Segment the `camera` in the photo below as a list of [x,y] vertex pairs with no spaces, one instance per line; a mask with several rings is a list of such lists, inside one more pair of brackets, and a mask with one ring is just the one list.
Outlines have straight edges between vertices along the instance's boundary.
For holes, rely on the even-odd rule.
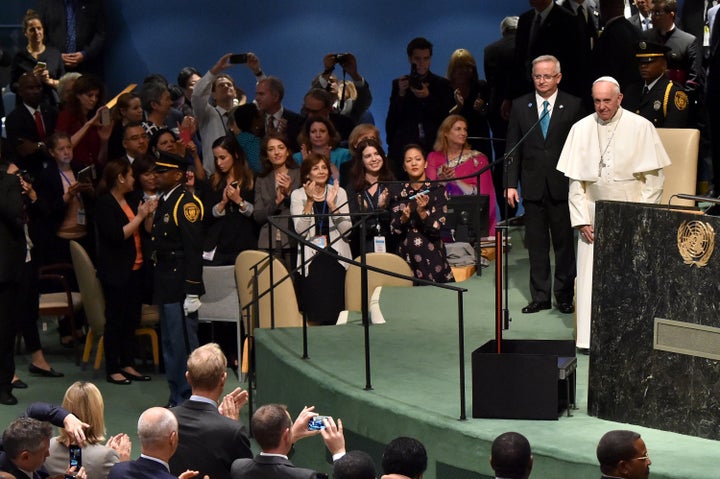
[[348,61],[350,53],[338,53],[336,54],[335,55],[335,63],[338,64],[342,65]]
[[324,416],[314,416],[309,420],[308,425],[308,430],[313,431],[325,429],[325,425],[323,422]]
[[414,62],[411,67],[411,72],[409,76],[410,87],[414,89],[419,90],[423,89],[422,77],[417,71],[417,66]]
[[234,54],[229,57],[229,63],[234,64],[243,64],[247,63],[248,58],[248,54],[246,53],[243,53],[239,54]]
[[32,184],[34,180],[33,176],[25,169],[21,169],[23,170],[18,170],[16,173],[17,176],[27,183]]

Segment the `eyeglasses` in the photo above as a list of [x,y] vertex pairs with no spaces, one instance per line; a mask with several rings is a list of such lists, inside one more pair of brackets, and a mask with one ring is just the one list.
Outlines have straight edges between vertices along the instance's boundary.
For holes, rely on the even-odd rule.
[[657,17],[657,16],[661,16],[667,13],[667,12],[661,10],[659,11],[652,10],[654,11],[650,11],[650,15]]
[[647,451],[646,454],[643,456],[630,459],[632,460],[636,460],[649,461],[650,459],[649,454]]
[[551,75],[547,74],[542,75],[540,74],[534,74],[536,75],[532,75],[532,78],[537,81],[542,80],[540,79],[548,81],[553,79],[555,78],[560,74],[555,74]]

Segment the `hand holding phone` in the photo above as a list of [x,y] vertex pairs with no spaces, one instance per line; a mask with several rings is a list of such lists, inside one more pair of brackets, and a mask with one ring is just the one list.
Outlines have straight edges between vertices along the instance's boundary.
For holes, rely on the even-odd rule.
[[242,53],[240,54],[235,54],[231,55],[229,59],[229,63],[234,64],[243,64],[247,63],[248,59],[248,54],[246,53]]

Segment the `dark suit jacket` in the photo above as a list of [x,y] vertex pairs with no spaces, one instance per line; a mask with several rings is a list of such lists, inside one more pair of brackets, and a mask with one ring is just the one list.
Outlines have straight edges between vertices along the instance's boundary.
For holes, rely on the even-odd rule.
[[624,108],[646,118],[657,128],[687,128],[689,119],[690,107],[687,94],[680,87],[663,75],[646,95],[642,95],[644,82],[635,83],[624,90],[622,103]]
[[303,116],[284,107],[282,118],[287,120],[287,127],[285,133],[291,148],[295,152],[301,151],[298,141],[298,136],[300,133],[305,120]]
[[168,472],[163,465],[155,461],[141,457],[134,461],[120,462],[115,464],[110,471],[107,479],[177,479],[177,477]]
[[[573,124],[582,118],[584,114],[581,100],[560,90],[552,110],[546,139],[542,135],[539,123],[512,156],[514,160],[508,164],[508,180],[507,187],[516,188],[519,179],[522,185],[522,195],[529,200],[542,200],[546,186],[553,200],[566,200],[568,196],[568,179],[556,169],[558,160],[568,134]],[[520,97],[513,102],[507,137],[507,151],[511,150],[539,119],[534,92]]]
[[[17,162],[18,167],[30,170],[35,176],[43,168],[43,164],[53,161],[47,151],[43,149],[25,157],[21,156],[18,150],[21,140],[26,140],[36,143],[44,140],[46,138],[40,138],[37,132],[37,128],[33,117],[25,106],[22,104],[16,107],[6,118],[6,128],[7,136]],[[55,131],[57,119],[57,110],[51,107],[43,106],[40,108],[45,130],[47,137]]]
[[590,80],[587,76],[588,58],[589,51],[584,42],[577,41],[578,37],[582,39],[584,34],[576,17],[566,9],[559,6],[554,5],[537,33],[535,42],[531,43],[531,30],[536,14],[534,9],[527,11],[519,17],[516,37],[515,56],[515,70],[514,85],[511,93],[513,98],[532,91],[533,87],[530,81],[531,65],[532,60],[538,56],[547,54],[555,56],[560,62],[563,75],[563,89],[568,92],[577,96],[587,96],[590,89]]
[[171,410],[178,420],[179,428],[179,443],[177,451],[170,460],[170,467],[173,474],[178,475],[188,469],[201,471],[199,477],[207,475],[214,479],[229,479],[231,466],[234,460],[242,458],[252,458],[252,453],[245,425],[221,415],[213,405],[198,401],[188,400]]
[[[126,284],[133,267],[136,255],[134,236],[132,235],[124,239],[123,227],[128,224],[129,220],[119,204],[111,194],[107,193],[98,198],[96,206],[96,225],[98,234],[97,257],[97,271],[98,277],[105,285],[118,286]],[[131,209],[136,213],[137,205],[130,204]]]
[[315,471],[294,466],[289,460],[275,456],[266,456],[258,455],[251,459],[239,459],[233,462],[231,470],[231,475],[232,479],[313,479],[317,476]]
[[641,22],[640,14],[638,13],[633,14],[628,20],[632,25],[638,29],[638,30],[643,31],[642,20]]
[[[668,70],[672,70],[676,69],[685,72],[686,76],[685,89],[689,91],[702,92],[705,84],[705,71],[702,66],[702,52],[697,38],[689,33],[683,31],[676,27],[669,37],[665,37],[655,28],[643,32],[643,36],[648,40],[656,43],[663,44],[672,50],[668,55]],[[668,75],[673,78],[671,74]]]
[[[702,40],[705,22],[705,0],[683,0],[681,3],[680,10],[677,16],[676,25],[686,32]],[[712,2],[709,2],[710,4],[708,8],[712,6]]]
[[610,75],[619,82],[621,90],[636,82],[641,80],[638,69],[635,53],[638,43],[642,38],[642,33],[623,17],[617,17],[609,22],[597,42],[592,55],[592,75],[593,81],[601,76]]
[[2,172],[0,176],[0,283],[15,282],[16,276],[25,260],[26,243],[23,225],[23,203],[19,179],[15,176]]
[[[106,37],[104,0],[76,0],[76,44],[77,50],[86,52],[86,57],[76,70],[83,73],[90,72],[101,75],[103,59],[102,55]],[[45,37],[47,44],[56,48],[66,54],[67,31],[66,24],[66,9],[64,0],[40,0],[38,4],[38,12],[45,30]]]
[[599,15],[599,11],[598,6],[595,0],[587,0],[583,3],[587,13],[587,20],[578,18],[577,11],[572,9],[573,7],[568,0],[558,0],[557,4],[573,14],[580,23],[583,34],[588,41],[588,45],[591,50],[598,37]]

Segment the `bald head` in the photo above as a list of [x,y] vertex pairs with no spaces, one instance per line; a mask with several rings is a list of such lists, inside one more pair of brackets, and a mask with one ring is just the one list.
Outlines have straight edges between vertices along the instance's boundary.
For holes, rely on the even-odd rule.
[[168,409],[160,407],[153,407],[143,412],[138,421],[138,435],[141,443],[142,451],[145,454],[168,461],[177,448],[178,432],[178,425],[177,420],[174,415]]

